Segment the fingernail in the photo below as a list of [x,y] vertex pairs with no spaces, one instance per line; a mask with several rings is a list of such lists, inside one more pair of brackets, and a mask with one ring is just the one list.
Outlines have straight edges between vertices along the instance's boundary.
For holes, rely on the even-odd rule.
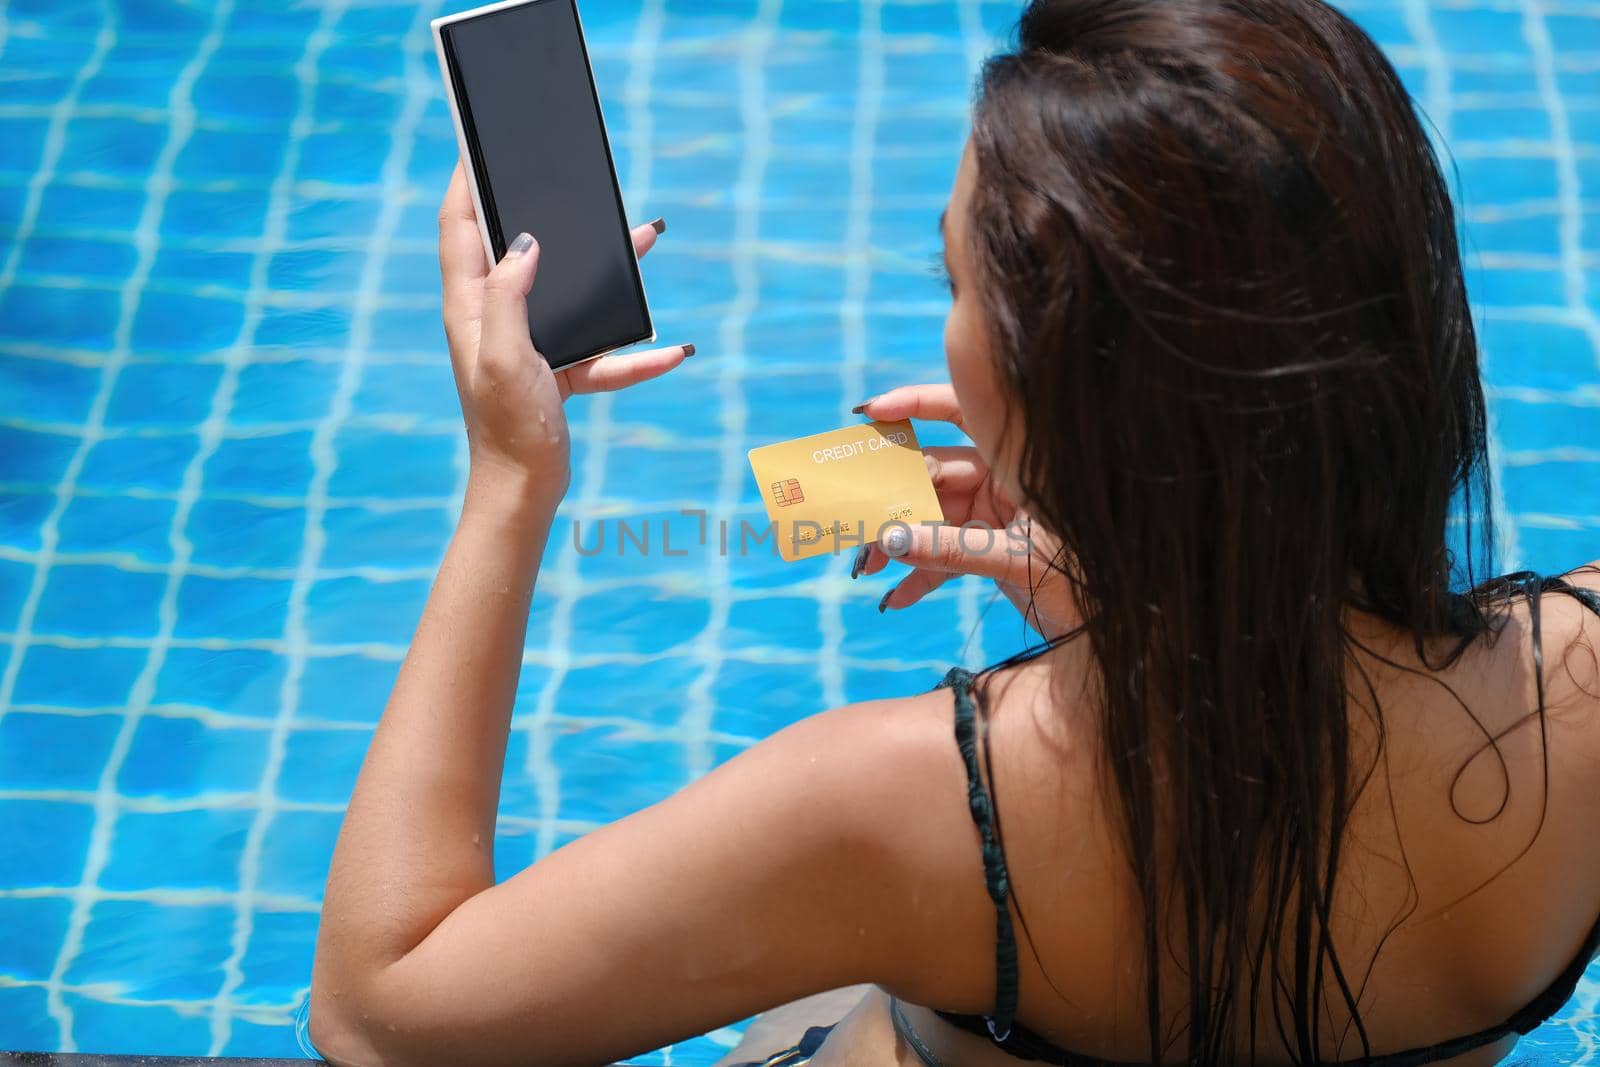
[[870,545],[863,545],[858,550],[851,569],[850,576],[852,580],[857,579],[860,575],[870,556]]
[[879,398],[874,396],[852,408],[851,412],[855,414],[863,414],[866,408]]
[[666,228],[666,223],[663,217],[658,217],[649,223],[649,224],[658,235],[663,234]]
[[879,541],[885,552],[892,557],[898,557],[904,555],[910,548],[911,538],[909,529],[899,525],[891,527],[882,534]]
[[687,358],[694,355],[696,352],[696,347],[693,343],[682,345],[683,358]]
[[878,605],[878,611],[881,615],[886,612],[889,600],[898,587],[896,586],[888,591],[881,599]]
[[508,248],[508,255],[520,256],[528,252],[534,246],[534,238],[528,232],[521,232],[514,240]]

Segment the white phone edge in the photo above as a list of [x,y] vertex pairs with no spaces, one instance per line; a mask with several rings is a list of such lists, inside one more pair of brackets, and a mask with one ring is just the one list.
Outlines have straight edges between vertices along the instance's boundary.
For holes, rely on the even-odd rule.
[[[459,158],[467,173],[469,192],[472,199],[488,267],[492,269],[495,262],[492,244],[479,191],[479,183],[465,131],[454,80],[451,76],[443,39],[443,28],[451,24],[505,9],[539,3],[546,0],[497,0],[491,3],[431,20],[430,25],[447,102],[457,138]],[[651,344],[658,340],[638,255],[634,252],[635,272],[647,322],[650,328],[649,335],[635,342],[603,350],[563,365],[557,372],[636,345]],[[610,151],[610,135],[606,125],[603,106],[597,106],[603,136],[612,160],[613,177],[623,209],[624,224],[629,236],[629,249],[633,249],[625,202],[622,195],[620,177],[615,174],[614,155]],[[580,36],[587,54],[587,44],[577,0],[572,0]],[[586,55],[586,65],[597,105],[600,98],[593,74],[593,64]]]

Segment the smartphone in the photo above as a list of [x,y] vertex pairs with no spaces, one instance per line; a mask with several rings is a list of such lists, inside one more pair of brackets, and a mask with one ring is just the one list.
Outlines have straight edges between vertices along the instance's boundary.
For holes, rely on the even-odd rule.
[[562,368],[635,343],[656,339],[575,0],[507,0],[433,20],[432,31],[489,262],[498,262],[519,232],[530,232],[540,243],[540,271],[527,301],[532,341],[554,369]]

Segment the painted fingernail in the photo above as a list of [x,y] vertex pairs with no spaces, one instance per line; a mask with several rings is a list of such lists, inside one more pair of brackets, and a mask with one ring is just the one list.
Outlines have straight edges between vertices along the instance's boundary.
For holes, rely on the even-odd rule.
[[876,401],[880,397],[874,396],[852,408],[851,412],[855,414],[863,414],[866,408]]
[[898,587],[898,585],[888,591],[881,599],[878,605],[878,611],[881,615],[886,612],[889,600]]
[[663,234],[666,229],[666,223],[663,217],[658,217],[649,223],[649,224],[658,235]]
[[871,546],[864,545],[859,548],[853,563],[849,577],[853,580],[858,578],[870,557]]
[[526,253],[533,247],[534,239],[531,234],[522,231],[514,240],[508,248],[508,255],[520,256]]
[[682,346],[683,357],[687,358],[694,355],[697,350],[695,345],[691,343]]
[[909,551],[911,543],[910,531],[903,526],[895,525],[884,531],[879,540],[885,552],[892,557],[902,556]]

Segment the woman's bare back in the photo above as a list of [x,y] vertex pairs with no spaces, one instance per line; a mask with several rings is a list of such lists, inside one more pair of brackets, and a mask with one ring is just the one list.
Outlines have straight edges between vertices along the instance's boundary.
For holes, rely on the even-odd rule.
[[[1425,671],[1405,637],[1367,620],[1353,634],[1366,650],[1359,657],[1383,711],[1383,746],[1366,699],[1352,709],[1353,768],[1366,782],[1352,811],[1335,898],[1333,936],[1346,976],[1361,992],[1362,1019],[1374,1054],[1454,1039],[1505,1022],[1568,966],[1600,916],[1600,850],[1594,849],[1594,813],[1600,796],[1600,618],[1567,596],[1548,594],[1541,599],[1545,716],[1539,717],[1529,603],[1518,600],[1497,640],[1479,642],[1445,672]],[[1149,1059],[1143,1006],[1143,928],[1135,888],[1114,844],[1119,831],[1102,797],[1089,704],[1070,695],[1088,669],[1086,648],[1070,644],[998,677],[988,693],[992,772],[1014,896],[1022,919],[1020,1022],[1063,1048],[1128,1063]],[[873,989],[847,1000],[854,1005],[813,1061],[814,1067],[921,1062],[890,1025],[887,993]],[[945,1063],[1015,1067],[1016,1059],[912,1004],[905,1015],[919,1036]],[[845,1001],[775,1015],[762,1035],[767,1042],[797,1039],[806,1026],[839,1020]],[[986,960],[992,976],[992,925],[946,933],[953,961]],[[1350,1060],[1362,1054],[1361,1043],[1344,1014],[1333,1012],[1324,1020],[1325,1056]],[[1261,1063],[1288,1063],[1265,998],[1257,1015]],[[1510,1038],[1446,1062],[1458,1067],[1497,1063],[1512,1046]],[[1167,1006],[1182,1005],[1182,973],[1172,966],[1165,994]],[[974,883],[984,878],[973,833],[965,849]],[[956,778],[926,786],[964,794],[964,782]],[[748,1059],[761,1048],[752,1043],[729,1060]],[[1600,576],[1578,574],[1578,583],[1600,588]]]

